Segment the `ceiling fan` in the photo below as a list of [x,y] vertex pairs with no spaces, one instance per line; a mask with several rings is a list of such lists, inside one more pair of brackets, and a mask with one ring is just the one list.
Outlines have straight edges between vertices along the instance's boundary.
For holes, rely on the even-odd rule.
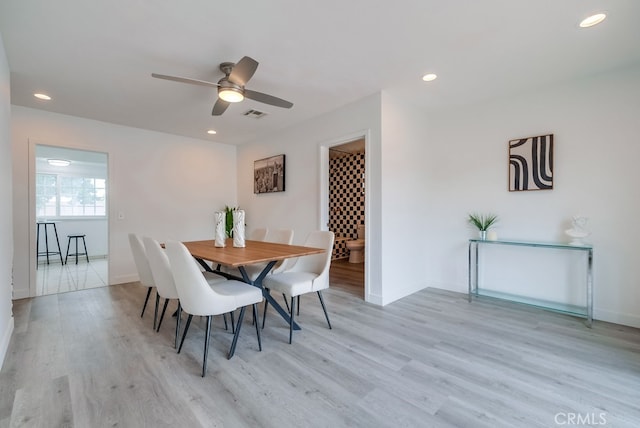
[[258,62],[248,56],[244,56],[238,63],[226,62],[221,63],[219,68],[226,75],[216,83],[200,80],[152,73],[152,77],[185,83],[217,88],[218,92],[218,98],[213,107],[212,115],[217,116],[222,115],[231,103],[239,102],[246,98],[274,106],[285,108],[290,108],[294,105],[290,102],[274,96],[251,90],[245,88],[246,83],[252,78],[258,66]]

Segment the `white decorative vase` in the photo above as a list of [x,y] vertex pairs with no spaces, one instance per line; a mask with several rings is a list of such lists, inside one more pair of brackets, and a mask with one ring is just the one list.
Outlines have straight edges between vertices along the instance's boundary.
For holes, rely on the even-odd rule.
[[244,210],[234,210],[233,213],[233,247],[245,247],[245,214]]
[[222,212],[214,212],[215,230],[215,247],[225,247],[226,233],[225,227],[225,223],[226,213]]

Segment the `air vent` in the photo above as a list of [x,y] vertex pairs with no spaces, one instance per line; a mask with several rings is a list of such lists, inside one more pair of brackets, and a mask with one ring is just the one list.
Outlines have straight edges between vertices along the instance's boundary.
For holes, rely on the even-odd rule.
[[264,117],[267,114],[263,112],[253,109],[251,109],[244,113],[244,116],[251,117],[257,119]]

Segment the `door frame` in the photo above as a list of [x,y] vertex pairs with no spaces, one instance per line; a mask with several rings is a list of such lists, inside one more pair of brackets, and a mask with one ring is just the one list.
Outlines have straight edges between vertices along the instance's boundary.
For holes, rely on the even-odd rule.
[[[371,198],[368,196],[370,191],[370,181],[369,177],[370,171],[369,165],[370,159],[370,130],[361,130],[353,133],[344,135],[337,138],[322,142],[319,146],[320,153],[319,154],[320,163],[319,170],[320,174],[319,187],[319,206],[320,210],[319,221],[319,230],[328,230],[329,216],[329,149],[333,147],[361,139],[365,140],[365,223],[370,217],[370,210]],[[370,231],[370,227],[365,227],[365,250],[364,283],[364,300],[370,303],[369,289],[370,267],[369,235]]]
[[[110,154],[106,151],[97,150],[93,148],[79,145],[65,144],[45,143],[28,139],[28,171],[29,231],[29,297],[36,297],[36,291],[37,267],[38,258],[34,257],[36,252],[36,235],[37,231],[36,226],[35,182],[36,166],[36,146],[47,146],[57,148],[100,153],[106,155],[107,167],[107,198],[105,206],[107,221],[107,264],[109,263],[110,245],[109,233],[110,229],[110,211],[111,197],[110,193],[111,185],[111,179]],[[107,281],[110,276],[107,272]],[[107,270],[109,273],[109,266]]]

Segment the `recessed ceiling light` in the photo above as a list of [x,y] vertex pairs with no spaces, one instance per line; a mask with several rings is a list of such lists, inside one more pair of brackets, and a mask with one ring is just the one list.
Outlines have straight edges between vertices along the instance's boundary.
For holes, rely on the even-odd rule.
[[217,133],[215,130],[211,129],[207,131],[207,133],[213,135]]
[[50,164],[48,165],[65,167],[69,165],[70,165],[71,161],[67,160],[59,159],[47,159],[47,162]]
[[598,13],[598,14],[593,15],[586,18],[580,22],[579,26],[582,28],[586,28],[594,26],[600,23],[606,18],[606,14],[602,13]]
[[39,99],[44,100],[51,100],[51,97],[45,94],[39,93],[35,93],[34,96]]
[[423,81],[429,82],[435,80],[437,77],[437,75],[432,73],[431,73],[424,75],[422,78]]

